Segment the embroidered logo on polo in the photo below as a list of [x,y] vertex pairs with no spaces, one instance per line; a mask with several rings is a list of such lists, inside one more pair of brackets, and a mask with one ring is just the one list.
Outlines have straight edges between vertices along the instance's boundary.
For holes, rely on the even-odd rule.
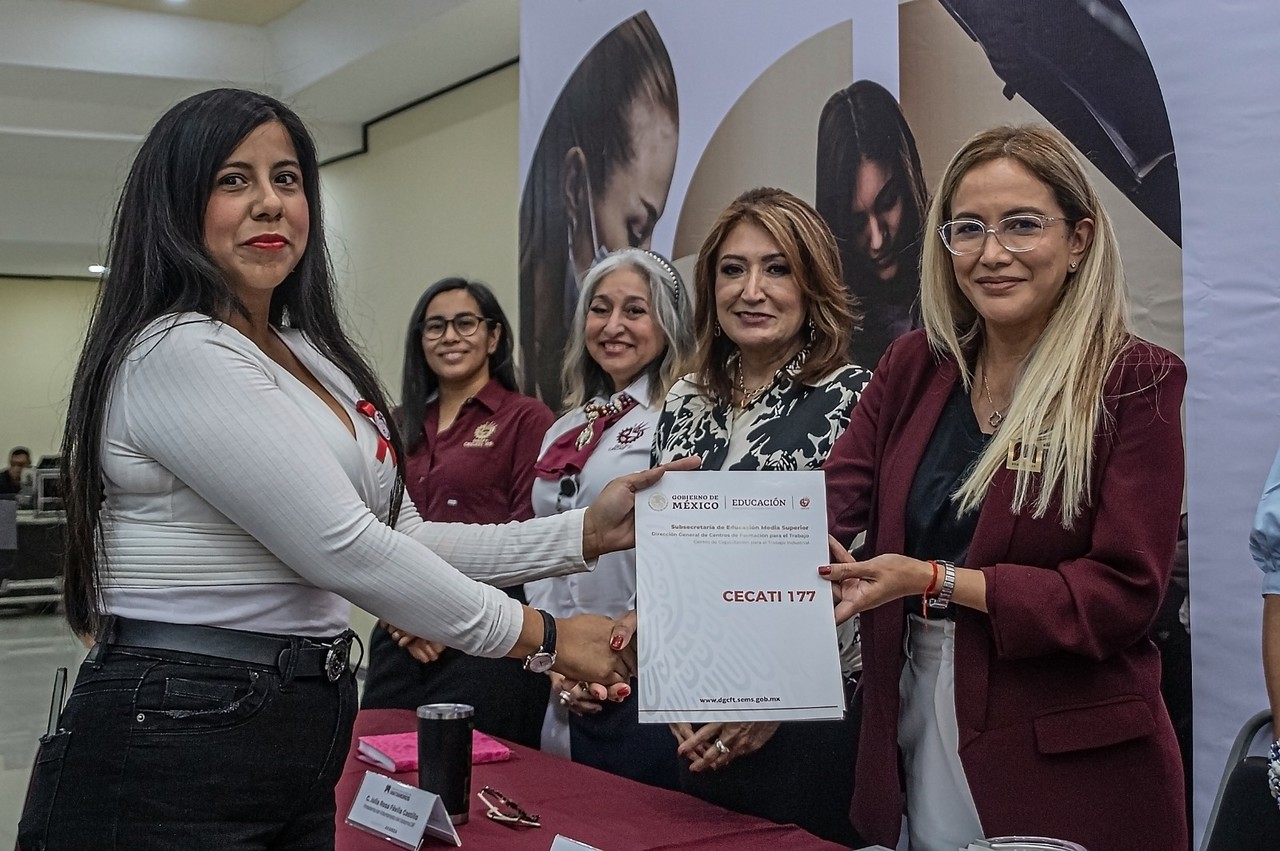
[[623,450],[640,439],[645,435],[648,427],[648,423],[638,423],[638,424],[624,428],[618,431],[614,445],[610,447],[610,451]]
[[477,426],[474,432],[471,440],[465,442],[462,446],[470,448],[481,448],[492,447],[494,444],[492,438],[496,433],[497,429],[497,423],[490,421]]

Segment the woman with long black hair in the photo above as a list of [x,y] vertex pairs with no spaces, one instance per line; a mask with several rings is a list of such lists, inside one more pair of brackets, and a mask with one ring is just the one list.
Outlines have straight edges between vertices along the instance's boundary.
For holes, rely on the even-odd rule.
[[320,212],[315,145],[295,113],[272,97],[222,88],[192,96],[167,111],[144,141],[128,176],[113,226],[109,262],[72,388],[63,450],[68,532],[64,601],[72,630],[96,638],[54,733],[43,740],[18,833],[19,847],[95,849],[332,849],[335,784],[348,748],[356,700],[347,621],[350,601],[422,636],[478,655],[524,657],[529,668],[624,682],[633,661],[608,649],[609,621],[589,616],[555,620],[460,572],[500,585],[587,568],[597,554],[633,546],[633,493],[656,478],[652,470],[617,481],[588,510],[500,527],[425,523],[403,494],[402,444],[375,378],[342,331],[337,316]]
[[619,24],[596,43],[576,67],[551,108],[532,157],[521,200],[519,260],[522,363],[525,389],[557,409],[561,405],[560,371],[583,277],[606,253],[629,247],[649,249],[656,224],[665,209],[675,167],[679,121],[677,86],[669,53],[648,12],[640,12]]

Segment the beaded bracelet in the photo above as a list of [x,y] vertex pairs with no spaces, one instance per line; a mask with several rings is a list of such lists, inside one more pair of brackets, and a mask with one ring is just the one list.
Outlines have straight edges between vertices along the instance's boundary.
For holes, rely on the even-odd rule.
[[1268,769],[1268,783],[1271,795],[1280,806],[1280,739],[1273,742],[1270,749]]

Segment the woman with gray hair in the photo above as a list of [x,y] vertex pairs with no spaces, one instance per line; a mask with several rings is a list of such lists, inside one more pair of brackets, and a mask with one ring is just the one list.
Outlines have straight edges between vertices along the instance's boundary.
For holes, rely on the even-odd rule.
[[[694,348],[691,301],[677,272],[665,258],[644,249],[627,248],[608,254],[583,279],[562,371],[565,412],[548,430],[535,471],[532,499],[535,516],[553,515],[591,502],[607,482],[621,473],[648,469],[654,429],[668,390],[682,373]],[[674,788],[677,781],[676,745],[663,727],[639,725],[635,700],[609,704],[583,684],[566,690],[562,676],[552,674],[552,697],[543,728],[542,749],[572,756],[573,760],[647,783]],[[635,608],[636,581],[634,549],[602,557],[589,578],[541,580],[524,585],[530,602],[558,616],[578,611],[617,616]],[[616,688],[611,696],[620,701],[631,693],[628,685]]]

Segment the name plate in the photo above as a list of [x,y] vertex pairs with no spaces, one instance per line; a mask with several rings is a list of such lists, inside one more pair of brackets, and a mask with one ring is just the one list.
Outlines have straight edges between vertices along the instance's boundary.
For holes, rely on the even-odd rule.
[[558,834],[554,839],[550,847],[549,851],[601,851],[594,847]]
[[424,835],[431,835],[460,848],[462,843],[438,795],[392,779],[372,771],[367,771],[346,820],[349,825],[387,840],[398,847],[415,851],[421,846]]

